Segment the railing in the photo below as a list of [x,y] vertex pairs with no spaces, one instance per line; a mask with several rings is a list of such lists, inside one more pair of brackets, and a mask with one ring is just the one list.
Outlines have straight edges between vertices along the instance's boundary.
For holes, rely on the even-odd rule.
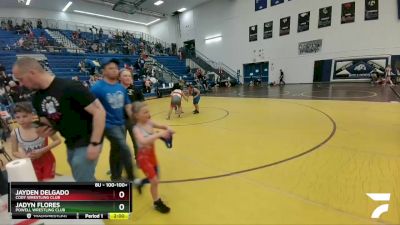
[[[225,64],[221,62],[216,62],[213,60],[212,60],[198,50],[195,50],[195,52],[188,52],[188,56],[193,59],[198,58],[205,62],[207,64],[212,68],[217,71],[220,70],[222,70],[228,74],[232,78],[236,80],[238,79],[236,71],[235,71]],[[200,64],[199,66],[201,66]],[[239,83],[239,80],[238,81]]]
[[156,77],[157,79],[161,78],[166,82],[170,83],[171,82],[175,83],[178,82],[178,75],[176,74],[172,71],[163,65],[161,64],[153,58],[151,64],[156,67],[159,71],[156,71]]
[[[78,29],[84,32],[91,32],[89,29],[93,27],[93,24],[89,24],[73,22],[68,21],[51,19],[39,18],[28,18],[6,17],[0,17],[0,21],[5,20],[3,21],[12,20],[14,27],[16,23],[21,24],[23,20],[27,21],[31,21],[34,27],[36,27],[37,21],[39,19],[41,19],[43,28],[57,29],[70,30],[77,31]],[[100,26],[96,25],[95,27],[101,27],[103,30],[103,34],[107,35],[118,32],[126,31],[133,34],[136,39],[141,39],[145,41],[154,43],[159,43],[165,48],[171,48],[171,44],[161,40],[155,37],[145,33],[137,31],[129,30],[123,30],[105,26]]]

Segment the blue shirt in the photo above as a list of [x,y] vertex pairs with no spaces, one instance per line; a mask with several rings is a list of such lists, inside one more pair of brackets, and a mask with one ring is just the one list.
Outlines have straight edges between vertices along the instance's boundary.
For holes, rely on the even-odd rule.
[[110,84],[103,80],[99,80],[91,89],[92,93],[97,97],[102,104],[105,109],[106,113],[106,129],[114,126],[120,126],[125,124],[125,106],[131,103],[126,90],[120,83]]

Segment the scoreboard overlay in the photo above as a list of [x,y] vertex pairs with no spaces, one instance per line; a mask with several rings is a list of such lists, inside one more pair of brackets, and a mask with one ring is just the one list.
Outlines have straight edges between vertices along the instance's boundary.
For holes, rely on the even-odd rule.
[[50,182],[46,183],[22,182],[11,182],[9,188],[9,205],[8,209],[12,219],[128,219],[132,211],[132,206],[131,183],[127,182],[92,182],[88,183],[76,182]]

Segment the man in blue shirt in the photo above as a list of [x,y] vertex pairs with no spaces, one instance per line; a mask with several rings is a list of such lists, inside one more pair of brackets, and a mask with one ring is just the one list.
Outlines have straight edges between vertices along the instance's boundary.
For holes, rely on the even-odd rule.
[[131,103],[126,90],[119,82],[119,60],[111,58],[103,60],[102,65],[104,79],[97,82],[91,89],[93,93],[100,101],[104,107],[106,112],[106,122],[105,135],[110,142],[111,146],[109,161],[110,162],[111,178],[113,180],[120,180],[123,167],[125,168],[128,176],[128,179],[134,181],[134,176],[131,152],[126,142],[126,135],[124,111],[126,112],[130,118],[131,112]]

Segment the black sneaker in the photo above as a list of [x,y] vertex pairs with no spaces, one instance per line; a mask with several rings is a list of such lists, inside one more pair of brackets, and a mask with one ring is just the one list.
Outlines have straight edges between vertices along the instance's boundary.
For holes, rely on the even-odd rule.
[[197,114],[200,112],[196,110],[192,113]]
[[155,210],[156,210],[161,213],[165,214],[170,212],[170,208],[163,203],[161,199],[158,199],[158,200],[154,202],[154,206]]

